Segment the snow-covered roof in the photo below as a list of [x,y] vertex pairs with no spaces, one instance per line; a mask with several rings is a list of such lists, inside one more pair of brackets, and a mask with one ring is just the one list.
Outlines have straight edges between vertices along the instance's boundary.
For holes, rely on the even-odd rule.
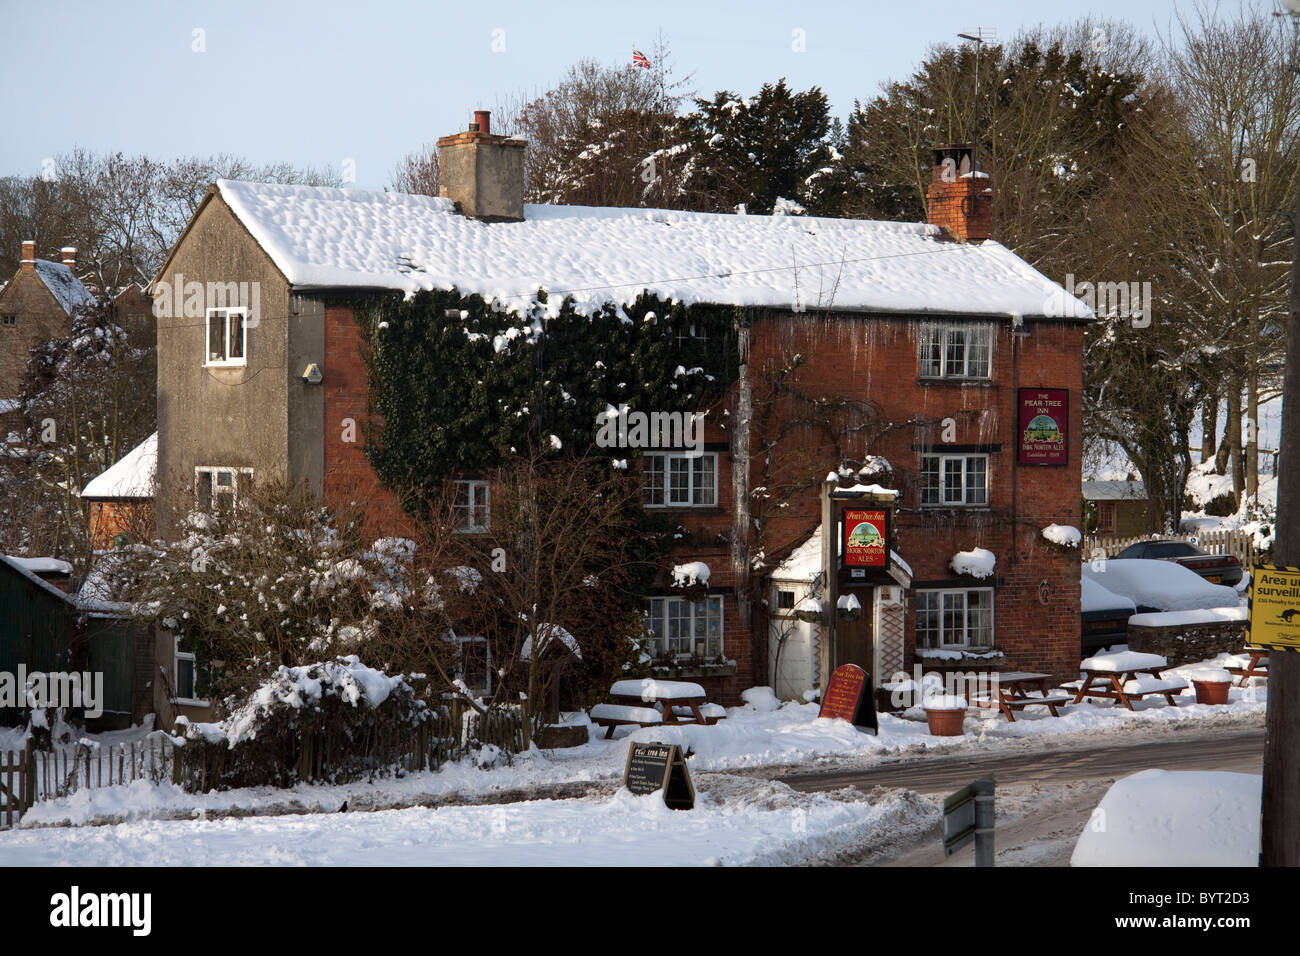
[[149,499],[154,496],[157,461],[157,431],[103,472],[90,481],[81,492],[82,499],[117,499],[130,498]]
[[0,554],[0,563],[9,567],[49,594],[70,605],[74,603],[73,598],[69,595],[46,581],[26,566],[23,559],[11,556]]
[[1092,318],[1089,308],[997,242],[966,244],[948,240],[937,226],[922,224],[789,216],[754,216],[632,208],[526,205],[522,222],[488,224],[457,214],[450,199],[374,191],[219,180],[216,190],[293,286],[301,288],[456,289],[479,294],[513,311],[526,312],[540,287],[549,291],[553,310],[567,294],[582,311],[593,312],[606,302],[631,303],[644,289],[665,299],[733,305],[976,315],[1008,315]]
[[35,259],[35,270],[38,276],[57,301],[66,314],[71,315],[76,308],[94,305],[95,299],[67,265],[42,259]]
[[1082,481],[1082,497],[1087,500],[1146,500],[1147,496],[1144,483],[1140,481],[1102,480]]
[[806,540],[801,544],[772,572],[771,577],[776,580],[803,582],[810,582],[822,569],[822,547],[821,540],[822,528],[820,523]]

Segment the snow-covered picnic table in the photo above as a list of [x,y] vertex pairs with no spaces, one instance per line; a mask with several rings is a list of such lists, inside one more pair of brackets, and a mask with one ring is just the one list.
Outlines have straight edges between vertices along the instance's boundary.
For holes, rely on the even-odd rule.
[[1014,711],[1033,705],[1046,705],[1052,717],[1060,716],[1056,707],[1071,703],[1069,694],[1053,694],[1047,686],[1052,674],[1013,671],[997,673],[996,698],[976,699],[976,706],[997,707],[1011,723],[1015,721]]
[[614,703],[597,705],[589,712],[593,722],[607,728],[606,739],[611,738],[615,728],[621,725],[636,724],[642,726],[692,724],[712,725],[725,716],[725,710],[717,705],[708,703],[705,689],[697,683],[649,679],[630,679],[615,682],[609,691]]
[[1243,686],[1248,678],[1256,677],[1266,679],[1268,675],[1268,668],[1269,648],[1264,648],[1247,646],[1242,654],[1229,656],[1224,662],[1224,668],[1237,677],[1239,686]]
[[1064,686],[1078,689],[1073,703],[1080,703],[1086,698],[1101,698],[1117,700],[1129,710],[1133,710],[1132,701],[1151,694],[1160,694],[1172,706],[1177,706],[1173,695],[1189,686],[1182,678],[1163,678],[1160,672],[1169,665],[1164,656],[1132,651],[1095,655],[1082,661],[1080,667],[1084,676],[1082,680]]

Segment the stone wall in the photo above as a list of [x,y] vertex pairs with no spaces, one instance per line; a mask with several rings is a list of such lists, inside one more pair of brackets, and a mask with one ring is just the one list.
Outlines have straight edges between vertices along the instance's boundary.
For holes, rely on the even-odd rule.
[[1130,624],[1128,628],[1128,645],[1131,651],[1158,654],[1166,658],[1170,667],[1208,660],[1221,653],[1240,653],[1246,643],[1246,622],[1234,621],[1156,627]]

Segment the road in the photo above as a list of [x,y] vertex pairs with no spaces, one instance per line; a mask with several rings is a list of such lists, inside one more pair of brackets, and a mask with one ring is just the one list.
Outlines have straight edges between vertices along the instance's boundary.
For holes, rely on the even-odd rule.
[[775,777],[794,789],[806,792],[837,789],[848,786],[869,790],[878,786],[907,788],[923,793],[949,792],[991,772],[995,774],[999,786],[1014,784],[1062,784],[1097,778],[1115,779],[1143,769],[1192,770],[1212,769],[1251,773],[1262,773],[1263,727],[1209,738],[1159,740],[1127,745],[1112,743],[1092,748],[1003,755],[937,756],[903,762],[886,763],[862,770],[789,773]]
[[[1111,742],[1104,746],[1006,754],[935,757],[882,764],[863,769],[799,773],[793,772],[776,777],[792,788],[806,792],[853,787],[868,791],[878,788],[904,788],[931,795],[947,794],[986,774],[994,772],[997,782],[997,820],[995,838],[995,866],[1068,866],[1075,842],[1113,781],[1141,770],[1153,768],[1172,770],[1220,770],[1249,773],[1261,773],[1265,731],[1260,727],[1186,739],[1150,739],[1135,743]],[[973,850],[969,847],[945,858],[937,826],[928,832],[896,837],[886,833],[870,845],[846,847],[827,861],[835,865],[882,866],[972,866]]]

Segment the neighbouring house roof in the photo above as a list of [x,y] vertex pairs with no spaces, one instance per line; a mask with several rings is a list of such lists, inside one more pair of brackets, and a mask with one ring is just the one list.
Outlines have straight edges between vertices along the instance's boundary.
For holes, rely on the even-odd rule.
[[93,479],[82,489],[80,496],[84,499],[114,500],[121,499],[152,499],[155,492],[155,478],[157,466],[157,431],[104,472]]
[[458,214],[450,199],[361,190],[219,180],[213,187],[294,288],[351,288],[414,291],[453,288],[481,295],[509,311],[528,313],[540,288],[547,289],[552,312],[569,295],[579,310],[592,313],[608,302],[631,304],[643,291],[684,303],[949,315],[999,315],[1091,319],[1092,310],[999,243],[965,244],[949,240],[938,227],[926,224],[784,216],[755,216],[631,208],[525,205],[523,222],[484,223]]
[[1144,501],[1148,498],[1143,482],[1139,481],[1099,480],[1099,481],[1082,481],[1082,497],[1086,500],[1092,501],[1107,500],[1125,500]]
[[[8,555],[0,554],[0,564],[6,565],[43,590],[62,601],[70,605],[76,604],[74,599],[69,595],[40,577],[30,565],[33,560],[40,562],[53,559],[26,559]],[[65,573],[61,569],[56,573]],[[47,568],[45,573],[50,573]]]
[[68,266],[59,263],[36,258],[34,265],[38,276],[65,312],[70,315],[78,308],[95,305],[95,298],[76,276]]

